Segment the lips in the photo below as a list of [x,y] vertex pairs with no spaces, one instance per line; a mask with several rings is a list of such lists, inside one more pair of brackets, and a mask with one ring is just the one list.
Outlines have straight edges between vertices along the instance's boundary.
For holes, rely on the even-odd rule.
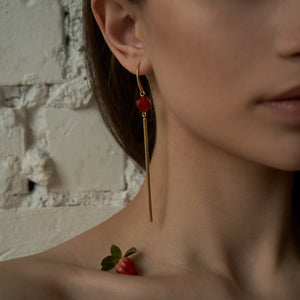
[[300,118],[300,85],[298,85],[282,93],[266,99],[262,99],[262,100],[258,102],[262,105],[261,106],[269,109],[273,112],[274,112],[278,115],[283,116],[286,120],[286,117],[293,122],[296,120],[296,122],[299,122]]
[[290,89],[278,95],[267,99],[264,99],[260,102],[273,102],[290,101],[300,101],[300,85],[297,85],[297,86]]

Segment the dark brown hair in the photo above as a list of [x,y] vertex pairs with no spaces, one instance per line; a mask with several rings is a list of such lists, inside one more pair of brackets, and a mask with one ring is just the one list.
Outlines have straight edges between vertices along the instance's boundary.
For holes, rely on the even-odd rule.
[[[106,125],[116,140],[129,156],[133,159],[143,168],[145,168],[144,157],[143,131],[142,124],[141,115],[136,107],[135,100],[138,96],[138,90],[136,81],[136,77],[121,66],[108,47],[94,18],[90,6],[90,0],[83,0],[83,28],[86,56],[86,60],[90,78],[90,82],[94,98],[99,108],[102,117]],[[156,121],[154,103],[148,119],[149,145],[150,159],[152,156],[155,144],[156,134]],[[298,170],[295,174],[293,197],[293,212],[297,215],[296,222],[300,221],[300,173]],[[141,80],[148,96],[151,98],[151,92],[147,80],[142,76]],[[128,1],[138,5],[144,0],[129,0]]]

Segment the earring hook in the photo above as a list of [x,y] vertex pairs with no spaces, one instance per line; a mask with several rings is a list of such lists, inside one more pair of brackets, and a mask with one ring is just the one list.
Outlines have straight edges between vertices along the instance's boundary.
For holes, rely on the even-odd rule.
[[145,96],[145,92],[139,77],[139,72],[140,62],[137,67],[136,74],[137,82],[140,92],[140,96]]

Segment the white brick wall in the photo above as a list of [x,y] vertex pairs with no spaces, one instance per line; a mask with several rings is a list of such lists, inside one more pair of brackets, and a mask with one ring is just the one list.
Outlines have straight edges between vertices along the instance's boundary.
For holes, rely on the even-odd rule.
[[2,0],[0,8],[0,28],[1,50],[0,63],[1,67],[0,78],[0,84],[7,85],[61,82],[63,69],[63,33],[62,29],[63,21],[63,12],[62,8],[56,0],[12,0],[10,1]]
[[31,254],[51,247],[103,221],[124,207],[136,195],[145,175],[123,152],[110,135],[104,126],[96,106],[92,101],[83,60],[81,30],[81,0],[0,0],[0,196],[0,260]]

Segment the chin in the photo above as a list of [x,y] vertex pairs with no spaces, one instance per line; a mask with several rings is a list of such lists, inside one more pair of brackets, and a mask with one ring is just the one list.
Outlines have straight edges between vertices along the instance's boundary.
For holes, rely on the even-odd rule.
[[300,147],[299,143],[296,145],[292,145],[292,147],[288,147],[287,143],[284,147],[277,146],[277,151],[273,151],[273,155],[268,155],[270,156],[265,157],[266,161],[269,161],[269,164],[267,163],[269,166],[279,170],[290,172],[293,172],[300,171]]
[[281,161],[279,160],[275,163],[277,164],[270,165],[270,167],[283,171],[291,172],[295,172],[300,171],[300,159],[297,160],[299,161]]

